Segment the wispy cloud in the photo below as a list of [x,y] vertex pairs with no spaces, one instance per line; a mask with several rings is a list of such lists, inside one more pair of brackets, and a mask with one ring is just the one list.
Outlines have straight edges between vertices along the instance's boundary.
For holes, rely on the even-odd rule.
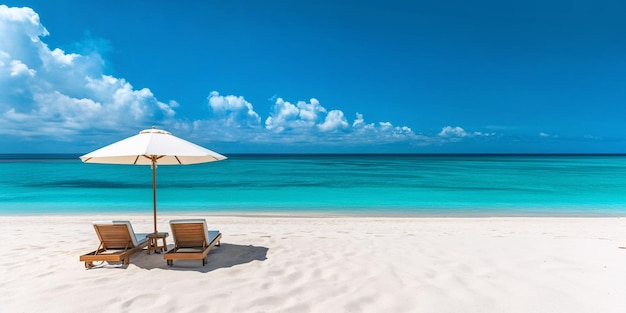
[[438,137],[444,141],[451,141],[453,142],[458,141],[464,138],[479,137],[487,137],[494,136],[497,134],[494,132],[487,133],[475,131],[471,133],[466,131],[461,127],[458,126],[454,127],[450,126],[446,126],[438,133]]
[[557,138],[560,136],[552,134],[551,134],[544,132],[540,132],[539,135],[540,137],[547,138]]

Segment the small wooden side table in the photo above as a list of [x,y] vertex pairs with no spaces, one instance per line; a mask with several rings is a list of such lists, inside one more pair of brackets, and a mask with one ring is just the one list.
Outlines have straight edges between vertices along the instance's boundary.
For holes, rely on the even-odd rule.
[[[151,254],[151,251],[155,251],[156,253],[160,253],[165,251],[167,248],[166,238],[170,235],[166,232],[158,232],[156,233],[151,233],[146,236],[148,238],[147,255]],[[162,241],[162,245],[159,245],[159,239],[163,240]]]

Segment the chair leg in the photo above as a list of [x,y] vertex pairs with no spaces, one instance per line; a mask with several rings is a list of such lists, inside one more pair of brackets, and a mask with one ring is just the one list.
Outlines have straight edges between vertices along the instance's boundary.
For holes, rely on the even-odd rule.
[[89,269],[89,268],[93,267],[93,262],[89,261],[85,261],[85,268]]

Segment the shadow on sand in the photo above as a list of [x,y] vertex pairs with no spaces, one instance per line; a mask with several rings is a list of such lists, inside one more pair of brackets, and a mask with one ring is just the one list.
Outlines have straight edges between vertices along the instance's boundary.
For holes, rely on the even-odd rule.
[[[148,256],[145,251],[134,254],[130,262],[138,267],[150,270],[157,269],[188,271],[193,271],[206,273],[221,268],[227,268],[248,263],[255,261],[263,261],[267,259],[268,248],[249,245],[242,245],[223,243],[219,246],[213,247],[207,256],[208,263],[202,267],[202,260],[175,260],[173,266],[167,266],[162,254],[153,253]],[[170,243],[168,250],[175,247]]]

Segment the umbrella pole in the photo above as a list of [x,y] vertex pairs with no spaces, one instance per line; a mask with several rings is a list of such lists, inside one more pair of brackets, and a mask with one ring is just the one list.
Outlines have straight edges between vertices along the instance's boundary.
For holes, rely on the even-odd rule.
[[155,235],[157,232],[157,223],[156,218],[157,220],[156,213],[157,208],[156,205],[156,156],[152,156],[151,158],[152,162],[152,170],[153,190],[153,210],[154,230]]

